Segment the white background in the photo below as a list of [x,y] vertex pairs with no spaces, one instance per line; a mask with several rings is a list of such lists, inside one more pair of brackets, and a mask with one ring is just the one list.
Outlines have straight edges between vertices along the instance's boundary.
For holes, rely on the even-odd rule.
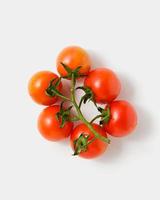
[[[160,23],[159,0],[89,0],[63,0],[25,0],[0,0],[0,127],[0,200],[21,200],[36,199],[40,200],[63,199],[107,199],[112,200],[121,199],[125,200],[146,199],[160,199],[159,187],[160,183],[160,105]],[[95,160],[87,160],[71,156],[72,152],[67,142],[53,143],[44,140],[39,134],[36,128],[37,117],[42,107],[32,102],[27,93],[27,81],[33,73],[42,69],[56,71],[55,60],[58,53],[64,47],[73,44],[79,45],[87,49],[92,58],[94,67],[107,66],[116,71],[120,78],[123,86],[121,97],[127,99],[136,106],[139,118],[139,124],[136,131],[128,137],[120,139],[113,139],[108,151],[101,157]],[[86,113],[94,113],[88,109]]]

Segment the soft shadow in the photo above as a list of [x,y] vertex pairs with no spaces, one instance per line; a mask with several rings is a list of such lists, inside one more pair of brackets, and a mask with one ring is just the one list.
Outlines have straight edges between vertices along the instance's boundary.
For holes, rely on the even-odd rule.
[[58,144],[64,146],[68,146],[70,142],[69,138],[68,138],[66,139],[65,139],[61,141],[58,142]]
[[90,56],[92,61],[92,66],[93,64],[92,69],[94,69],[99,67],[103,67],[108,66],[108,62],[106,62],[102,56],[101,56],[96,52],[92,50],[88,50]]
[[135,93],[133,85],[131,80],[130,80],[125,76],[124,75],[119,73],[118,76],[120,80],[121,84],[121,90],[120,94],[118,98],[120,99],[124,99],[131,100],[132,103],[134,96]]
[[146,141],[146,139],[148,139],[154,135],[152,135],[153,131],[152,133],[153,128],[154,124],[153,126],[152,114],[150,113],[145,109],[144,108],[137,105],[135,105],[136,111],[137,111],[138,121],[136,130],[132,133],[130,134],[132,135],[128,136],[127,140],[141,142]]
[[108,163],[112,163],[116,161],[116,163],[119,159],[123,151],[122,152],[123,143],[122,145],[123,141],[121,139],[117,138],[111,138],[111,143],[108,147],[108,148],[104,154],[100,157],[95,160],[97,162]]

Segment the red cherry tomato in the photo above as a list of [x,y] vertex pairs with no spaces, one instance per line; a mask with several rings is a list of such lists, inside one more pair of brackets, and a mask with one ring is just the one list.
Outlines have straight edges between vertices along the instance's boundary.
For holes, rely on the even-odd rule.
[[[57,100],[57,97],[50,97],[46,94],[45,90],[48,88],[49,84],[52,79],[58,78],[59,77],[55,74],[49,71],[40,71],[33,75],[30,80],[28,86],[29,93],[31,97],[36,103],[44,105],[50,105],[54,104]],[[56,88],[60,91],[62,87],[62,83],[60,83],[60,85]]]
[[[135,110],[133,106],[128,102],[123,100],[118,100],[120,101],[115,101],[110,104],[110,118],[108,122],[109,123],[104,124],[104,127],[107,132],[111,135],[116,137],[120,137],[125,136],[132,132],[135,128],[137,124],[137,115]],[[106,110],[108,107],[109,106],[106,106]]]
[[80,66],[81,66],[81,68],[79,72],[82,75],[87,75],[90,69],[91,65],[91,61],[89,56],[85,50],[80,47],[76,46],[70,46],[63,49],[58,56],[57,61],[57,69],[60,75],[62,76],[66,76],[67,74],[66,70],[64,68],[61,63],[63,63],[67,65],[67,66],[73,70]]
[[56,105],[45,108],[40,114],[38,120],[38,128],[42,136],[48,140],[54,141],[58,141],[68,137],[69,136],[71,131],[72,131],[73,125],[73,123],[71,122],[66,122],[63,128],[60,128],[60,123],[56,117],[56,114],[60,111],[60,107],[59,105]]
[[[97,139],[88,145],[88,146],[87,150],[85,152],[81,152],[79,155],[80,157],[87,158],[87,159],[94,158],[98,156],[99,156],[104,153],[108,145],[108,144],[98,139]],[[71,134],[70,140],[71,146],[73,149],[74,151],[74,141],[78,139],[81,134],[86,135],[84,136],[89,136],[88,142],[89,141],[91,141],[94,137],[93,133],[90,130],[85,124],[79,124],[79,125],[75,127],[75,128]],[[107,137],[105,130],[103,128],[96,124],[93,124],[94,129],[101,135],[105,137]]]
[[98,68],[91,71],[90,72],[86,78],[84,82],[84,85],[90,88],[94,94],[95,100],[98,103],[108,103],[114,100],[119,94],[120,93],[121,85],[119,80],[115,73],[111,70],[106,68]]

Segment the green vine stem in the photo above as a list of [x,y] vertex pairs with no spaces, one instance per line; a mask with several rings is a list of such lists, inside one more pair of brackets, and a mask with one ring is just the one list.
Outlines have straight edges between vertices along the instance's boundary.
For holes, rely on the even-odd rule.
[[55,95],[59,96],[60,98],[66,101],[71,101],[69,98],[59,93],[56,93],[54,90]]

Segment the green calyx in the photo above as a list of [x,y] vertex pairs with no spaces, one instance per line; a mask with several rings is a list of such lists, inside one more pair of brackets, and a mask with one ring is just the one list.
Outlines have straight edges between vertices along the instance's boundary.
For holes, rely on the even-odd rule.
[[75,150],[73,155],[76,156],[74,155],[78,155],[83,152],[86,152],[88,148],[88,142],[89,136],[85,136],[84,134],[81,134],[78,139],[77,138],[74,142],[74,150]]
[[63,108],[64,101],[61,103],[60,110],[56,115],[58,121],[59,120],[61,122],[60,126],[62,129],[67,121],[72,121],[71,116],[70,118],[71,114],[70,113],[73,106],[71,106],[66,109]]
[[67,97],[66,97],[60,92],[59,91],[57,88],[59,85],[61,81],[62,77],[58,78],[56,78],[51,80],[49,85],[47,89],[45,91],[47,96],[52,97],[58,96],[59,97],[63,99],[64,100],[69,101],[71,100]]
[[57,89],[57,88],[59,85],[61,81],[61,78],[55,78],[51,80],[49,85],[47,89],[46,90],[46,94],[51,97],[53,97],[57,95],[57,94],[61,94]]
[[71,79],[73,76],[73,74],[75,79],[81,77],[85,76],[83,74],[82,76],[79,72],[81,68],[81,66],[79,66],[75,69],[73,71],[70,67],[63,63],[60,64],[64,67],[64,68],[67,73],[67,75],[62,77],[66,79]]
[[108,123],[108,122],[110,118],[110,110],[109,106],[106,110],[100,107],[98,107],[98,109],[101,113],[101,117],[100,124],[101,125],[104,123]]

